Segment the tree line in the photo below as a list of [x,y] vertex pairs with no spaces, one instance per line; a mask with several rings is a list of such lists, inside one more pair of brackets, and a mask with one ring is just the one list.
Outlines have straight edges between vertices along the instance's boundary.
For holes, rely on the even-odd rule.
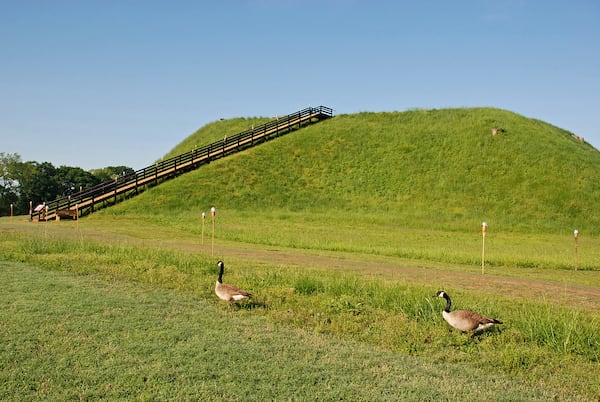
[[42,203],[51,201],[61,197],[72,195],[106,181],[113,180],[119,176],[135,173],[132,168],[124,166],[111,166],[87,171],[78,167],[63,166],[55,167],[49,162],[41,162],[31,161],[23,162],[19,153],[9,154],[0,151],[0,216],[10,214],[10,208],[12,204],[13,215],[23,215],[29,213],[30,203],[35,206]]

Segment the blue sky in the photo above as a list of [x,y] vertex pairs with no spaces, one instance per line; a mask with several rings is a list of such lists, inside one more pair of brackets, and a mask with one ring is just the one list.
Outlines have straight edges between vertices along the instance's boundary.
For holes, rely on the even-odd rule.
[[484,106],[497,107],[549,122],[583,137],[600,149],[599,107],[600,103],[600,4],[597,0],[536,1],[532,0],[414,1],[291,0],[189,1],[122,0],[118,1],[0,0],[0,152],[21,154],[21,159],[90,169],[118,165],[140,169],[153,163],[201,126],[221,118],[286,115],[308,106],[326,105],[343,114],[365,111],[401,111],[410,109]]

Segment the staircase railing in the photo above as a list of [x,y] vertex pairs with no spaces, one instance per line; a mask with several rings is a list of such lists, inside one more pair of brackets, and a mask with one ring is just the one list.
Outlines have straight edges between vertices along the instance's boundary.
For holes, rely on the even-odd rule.
[[123,196],[140,193],[147,186],[157,185],[160,180],[174,177],[180,174],[197,168],[212,161],[243,150],[298,129],[309,124],[333,117],[333,109],[323,106],[306,108],[292,114],[274,119],[264,124],[231,136],[224,137],[224,139],[165,160],[161,161],[130,174],[118,177],[77,193],[48,202],[31,213],[31,219],[50,220],[58,217],[65,218],[77,218],[83,214],[93,212],[100,202],[104,207],[107,202],[116,203]]

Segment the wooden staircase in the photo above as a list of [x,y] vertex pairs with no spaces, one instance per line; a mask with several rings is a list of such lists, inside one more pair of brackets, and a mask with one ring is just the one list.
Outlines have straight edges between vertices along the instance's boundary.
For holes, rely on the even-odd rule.
[[173,178],[185,172],[190,171],[210,162],[255,146],[308,125],[333,117],[333,109],[323,106],[306,108],[286,116],[277,118],[262,125],[231,136],[203,147],[154,164],[128,175],[111,180],[69,196],[45,203],[44,207],[31,214],[31,219],[40,221],[64,218],[78,219],[82,215],[90,213],[99,208],[114,204],[121,200],[137,194],[147,187],[155,185],[164,180]]

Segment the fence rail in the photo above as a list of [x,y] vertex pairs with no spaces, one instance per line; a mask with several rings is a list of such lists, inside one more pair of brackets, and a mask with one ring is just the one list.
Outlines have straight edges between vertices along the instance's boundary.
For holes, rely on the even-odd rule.
[[48,220],[64,217],[77,218],[84,214],[93,212],[100,202],[103,207],[109,202],[116,203],[120,196],[136,194],[146,186],[156,185],[162,179],[167,179],[197,168],[212,161],[257,145],[305,126],[328,118],[333,117],[333,109],[323,106],[306,108],[292,114],[274,119],[264,124],[231,136],[226,136],[224,139],[154,164],[130,174],[100,184],[72,195],[44,203],[43,208],[37,208],[31,214],[31,219]]

